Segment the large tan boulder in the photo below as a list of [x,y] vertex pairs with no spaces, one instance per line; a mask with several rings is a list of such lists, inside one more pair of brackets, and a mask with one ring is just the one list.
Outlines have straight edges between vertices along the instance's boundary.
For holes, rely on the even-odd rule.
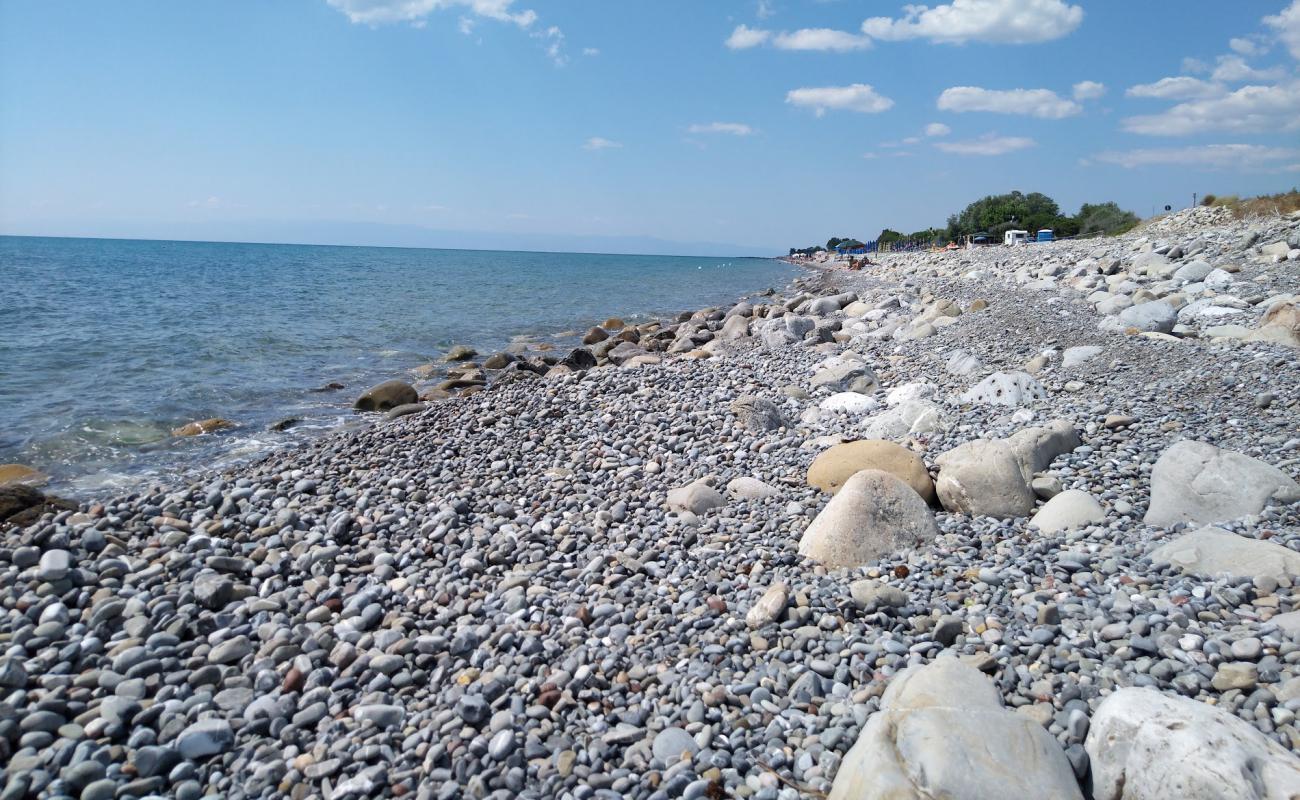
[[810,485],[829,493],[836,494],[852,475],[865,469],[883,470],[892,474],[903,481],[928,503],[933,503],[936,497],[933,483],[920,456],[914,452],[896,443],[882,440],[862,440],[835,445],[818,455],[808,470],[807,480]]
[[1300,348],[1300,307],[1295,300],[1276,302],[1269,307],[1261,321],[1259,329],[1246,336],[1246,341],[1270,341],[1294,348]]
[[870,469],[861,471],[850,477],[804,532],[799,543],[799,552],[832,568],[856,567],[887,555],[906,552],[937,537],[938,529],[931,510],[914,490],[890,472]]
[[880,710],[868,720],[855,744],[846,755],[836,775],[829,798],[835,800],[988,800],[995,798],[1034,798],[1038,800],[1081,800],[1082,796],[1066,753],[1044,727],[1027,716],[1006,710],[993,683],[976,669],[953,658],[941,658],[927,665],[908,668],[894,677],[882,697]]

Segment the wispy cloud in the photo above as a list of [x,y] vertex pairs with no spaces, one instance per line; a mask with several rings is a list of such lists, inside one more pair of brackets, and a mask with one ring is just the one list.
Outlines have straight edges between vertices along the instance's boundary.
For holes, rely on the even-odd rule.
[[1128,117],[1121,123],[1126,131],[1147,135],[1177,136],[1219,131],[1238,133],[1273,133],[1300,130],[1300,80],[1272,86],[1248,85],[1226,94],[1182,102],[1159,114]]
[[1163,78],[1152,83],[1132,86],[1126,91],[1127,95],[1133,97],[1177,100],[1210,97],[1226,93],[1223,86],[1188,76],[1175,76]]
[[1267,16],[1261,21],[1270,28],[1294,58],[1300,59],[1300,0],[1295,0],[1276,15]]
[[595,136],[589,138],[583,143],[582,148],[587,150],[594,151],[623,148],[623,144],[603,137]]
[[960,155],[995,156],[1017,151],[1033,147],[1036,143],[1033,139],[1025,137],[1015,137],[999,136],[995,134],[986,134],[976,139],[960,141],[942,142],[936,142],[935,147],[943,152]]
[[1092,157],[1096,161],[1131,168],[1154,165],[1176,165],[1197,166],[1215,169],[1259,169],[1300,157],[1300,149],[1243,144],[1211,144],[1194,146],[1162,148],[1152,148],[1102,152]]
[[736,27],[725,42],[726,47],[734,50],[747,49],[759,46],[771,38],[771,31],[751,28],[743,24]]
[[451,8],[463,8],[475,15],[499,21],[513,23],[521,27],[529,27],[537,21],[537,14],[531,10],[513,10],[514,0],[327,0],[328,4],[346,14],[352,22],[372,25],[402,22],[420,22],[439,10]]
[[811,28],[787,32],[781,32],[772,39],[772,45],[781,50],[845,52],[864,49],[871,47],[871,41],[866,37],[838,30],[825,28]]
[[906,5],[902,18],[872,17],[862,24],[862,32],[875,39],[890,40],[925,39],[935,43],[958,44],[972,41],[1005,44],[1028,44],[1048,41],[1064,37],[1078,28],[1084,17],[1083,9],[1058,0],[953,0],[948,4],[929,7],[922,5]]
[[692,134],[727,134],[737,136],[749,136],[755,133],[754,129],[748,125],[740,123],[714,122],[702,124],[691,124],[687,131]]
[[1088,80],[1075,83],[1072,88],[1072,95],[1075,101],[1084,101],[1097,99],[1105,95],[1107,90],[1105,85],[1099,82]]
[[1082,108],[1078,103],[1062,98],[1052,91],[1045,89],[1026,89],[994,90],[970,86],[961,86],[945,89],[938,98],[937,107],[941,110],[956,112],[985,112],[1024,115],[1047,119],[1059,119],[1080,113]]
[[793,105],[813,109],[816,115],[820,117],[828,110],[842,110],[863,113],[879,113],[887,110],[894,105],[894,101],[877,93],[871,85],[858,83],[846,86],[830,87],[811,87],[795,89],[787,93],[786,102]]
[[924,130],[926,136],[931,137],[940,137],[945,136],[951,133],[951,129],[948,125],[936,122],[928,124]]

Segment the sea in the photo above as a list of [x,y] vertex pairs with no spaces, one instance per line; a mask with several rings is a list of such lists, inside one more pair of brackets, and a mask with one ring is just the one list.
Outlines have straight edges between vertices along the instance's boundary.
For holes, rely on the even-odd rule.
[[[632,322],[664,318],[789,284],[798,268],[773,259],[699,257],[23,237],[0,237],[0,463],[24,463],[52,476],[47,490],[73,497],[124,491],[201,469],[224,467],[359,421],[350,404],[366,387],[394,377],[414,382],[413,368],[438,362],[452,345],[467,344],[485,355],[507,346],[516,336],[576,346],[575,334],[612,316]],[[174,437],[170,431],[187,422],[215,417],[232,420],[235,428],[199,437]],[[273,422],[295,418],[302,421],[282,433],[271,430]],[[343,389],[318,391],[333,382]]]

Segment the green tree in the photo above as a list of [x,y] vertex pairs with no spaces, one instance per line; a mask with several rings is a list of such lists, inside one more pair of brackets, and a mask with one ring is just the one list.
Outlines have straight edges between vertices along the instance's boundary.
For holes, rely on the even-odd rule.
[[1135,213],[1121,209],[1114,201],[1097,204],[1083,204],[1075,218],[1078,223],[1078,234],[1102,233],[1106,235],[1117,235],[1133,228],[1141,220]]

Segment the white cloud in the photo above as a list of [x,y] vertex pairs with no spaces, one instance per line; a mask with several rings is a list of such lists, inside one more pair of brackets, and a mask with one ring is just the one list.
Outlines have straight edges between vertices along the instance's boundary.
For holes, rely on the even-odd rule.
[[765,19],[775,15],[775,10],[770,0],[757,0],[756,16],[760,19]]
[[583,149],[594,151],[622,148],[622,144],[603,137],[596,136],[590,138],[582,145]]
[[737,136],[749,136],[755,132],[751,126],[740,123],[713,122],[705,124],[692,124],[687,131],[692,134],[725,134]]
[[962,86],[945,89],[937,100],[937,107],[941,110],[960,112],[982,111],[986,112],[1027,115],[1047,119],[1059,119],[1079,113],[1083,109],[1078,103],[1059,97],[1056,93],[1046,89],[991,90],[973,86]]
[[1263,23],[1274,30],[1278,38],[1288,49],[1293,58],[1300,59],[1300,0],[1293,0],[1293,2],[1278,14],[1264,17]]
[[936,142],[935,147],[944,152],[961,155],[996,156],[1029,148],[1035,146],[1035,140],[1024,137],[1003,137],[992,134],[986,134],[976,139],[950,142]]
[[467,36],[472,35],[476,23],[474,19],[466,16],[461,16],[458,20],[458,29],[460,33]]
[[1268,43],[1263,41],[1258,37],[1234,37],[1229,40],[1229,47],[1235,52],[1243,56],[1257,56],[1266,52],[1269,48]]
[[569,60],[563,51],[565,37],[562,31],[556,26],[551,26],[543,30],[536,31],[529,34],[533,38],[543,40],[543,48],[549,58],[558,66],[563,66]]
[[1300,150],[1292,148],[1270,147],[1262,145],[1234,144],[1213,144],[1187,147],[1139,149],[1124,151],[1108,151],[1093,156],[1094,160],[1130,168],[1153,165],[1186,165],[1213,168],[1231,168],[1242,169],[1259,168],[1281,161],[1293,159],[1300,156]]
[[1074,100],[1079,101],[1083,101],[1097,99],[1103,96],[1106,92],[1106,88],[1104,84],[1089,80],[1084,80],[1073,85],[1072,90]]
[[1211,97],[1223,94],[1225,90],[1222,86],[1189,76],[1165,77],[1153,83],[1136,85],[1126,91],[1127,95],[1133,97],[1165,99],[1175,100]]
[[912,145],[920,142],[922,138],[915,136],[910,136],[912,137],[907,137],[902,140],[900,144],[907,145]]
[[869,48],[872,42],[866,36],[860,36],[837,30],[824,28],[799,29],[791,33],[783,32],[776,35],[773,41],[775,47],[785,50],[845,52]]
[[1124,130],[1138,134],[1175,136],[1217,131],[1244,133],[1276,133],[1300,130],[1300,80],[1271,86],[1249,85],[1220,96],[1183,102],[1159,114],[1130,117],[1123,121]]
[[926,39],[938,43],[961,43],[972,41],[1007,44],[1023,44],[1049,41],[1068,35],[1081,24],[1084,14],[1082,7],[1068,5],[1062,0],[953,0],[950,4],[929,7],[922,5],[905,5],[902,18],[874,17],[863,22],[861,31],[874,38],[884,40]]
[[933,137],[940,137],[945,136],[951,133],[951,129],[947,124],[937,123],[931,123],[926,126],[924,131],[926,136]]
[[587,47],[582,50],[582,55],[592,57],[600,55],[601,51],[597,48],[591,47]]
[[1281,68],[1257,69],[1250,67],[1240,56],[1230,55],[1218,56],[1216,66],[1211,75],[1211,80],[1226,82],[1234,82],[1250,80],[1275,80],[1281,78],[1285,73]]
[[521,27],[530,27],[538,18],[533,10],[512,11],[514,0],[327,0],[329,5],[343,12],[352,22],[372,25],[401,22],[420,22],[435,12],[447,8],[466,8],[476,15],[500,21],[513,23]]
[[895,103],[892,99],[877,94],[872,86],[867,84],[853,84],[848,86],[834,87],[800,88],[787,93],[786,102],[796,106],[812,108],[819,117],[829,110],[844,110],[865,113],[878,113],[890,109]]
[[769,40],[772,35],[770,31],[751,28],[742,24],[737,26],[725,43],[729,49],[749,49],[760,45]]
[[1207,72],[1211,69],[1203,60],[1191,57],[1184,57],[1181,63],[1181,71],[1184,72],[1198,74]]

